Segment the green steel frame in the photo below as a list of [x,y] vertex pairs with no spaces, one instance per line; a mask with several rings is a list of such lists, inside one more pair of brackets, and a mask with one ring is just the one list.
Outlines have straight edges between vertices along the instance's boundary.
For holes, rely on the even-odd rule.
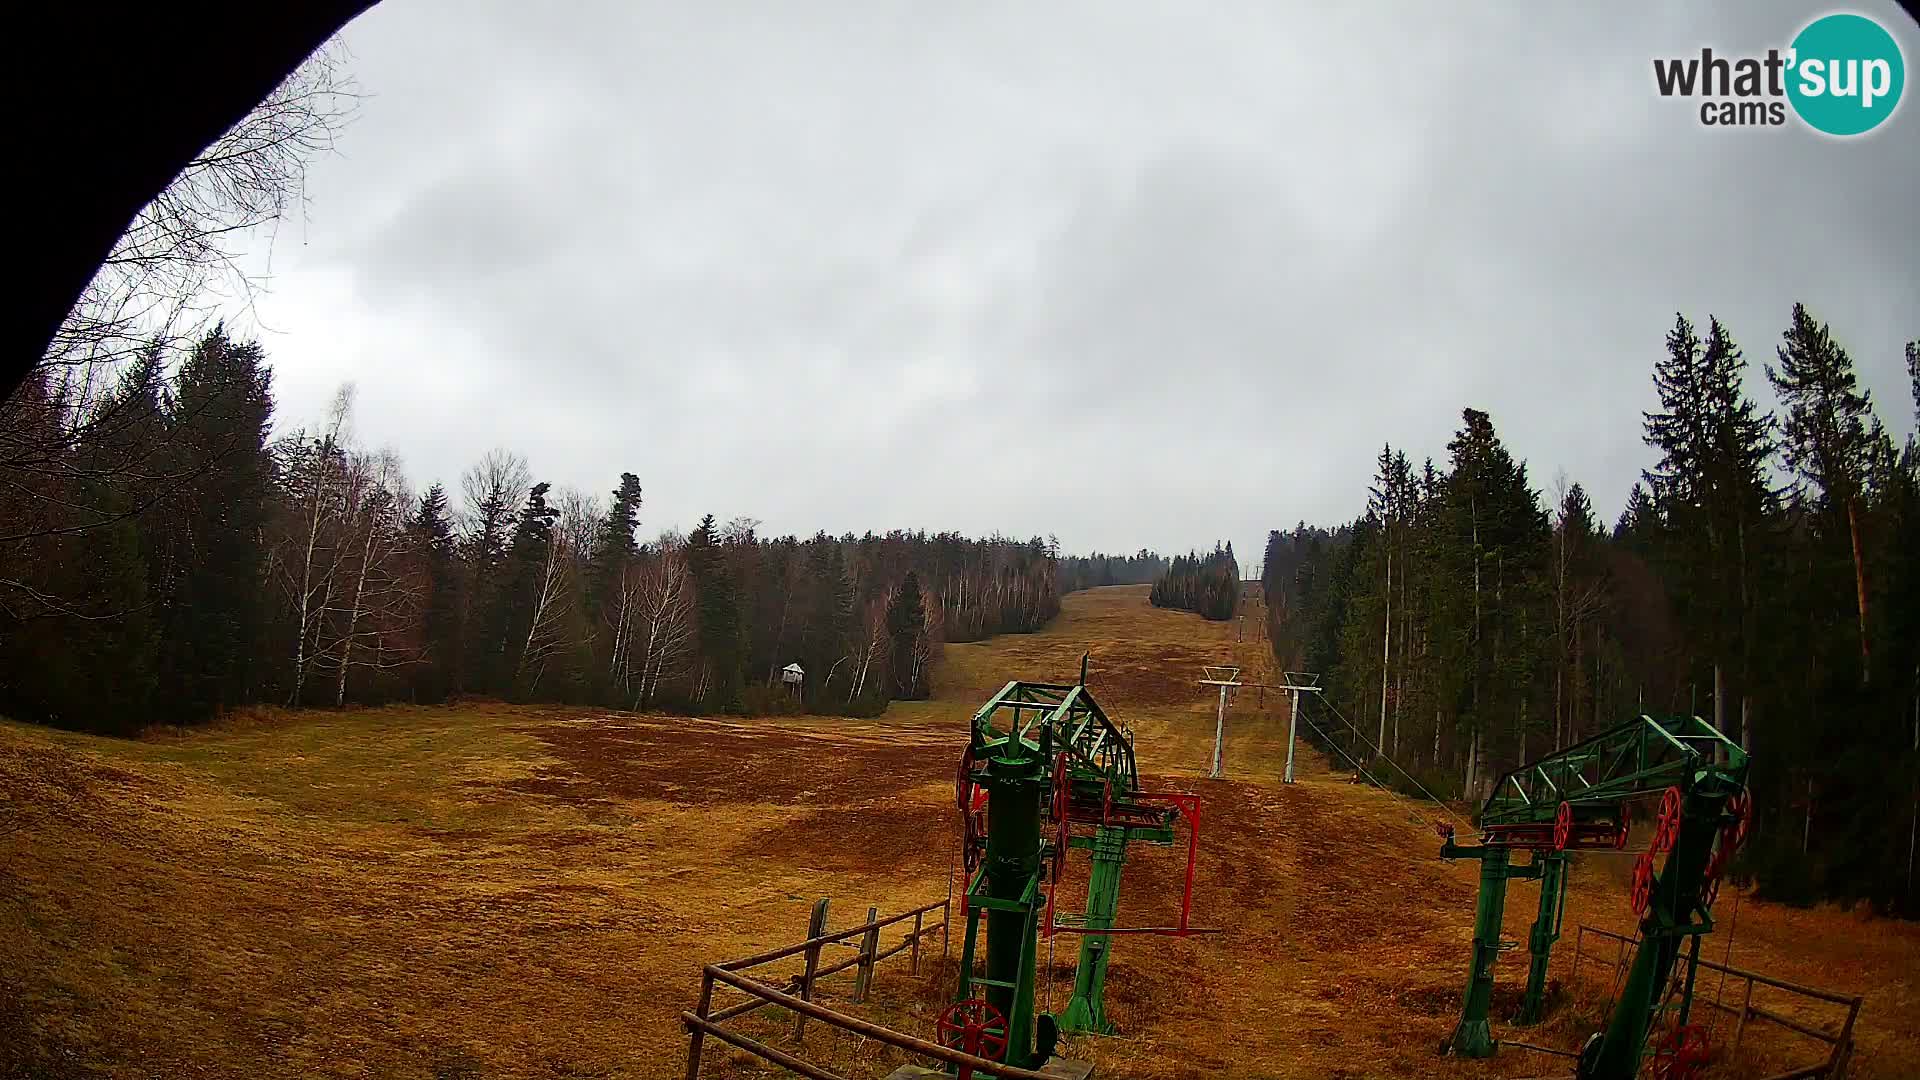
[[[1172,844],[1178,808],[1144,801],[1130,731],[1110,719],[1084,685],[1011,681],[974,714],[969,761],[984,762],[988,800],[987,859],[967,891],[969,923],[960,994],[964,999],[973,983],[989,986],[988,1000],[1007,1013],[1012,1034],[1009,1047],[1026,1047],[1024,1031],[1041,1030],[1045,1043],[1054,1029],[1110,1035],[1116,1030],[1104,1011],[1104,989],[1118,907],[1121,876],[1129,842]],[[1085,915],[1054,919],[1048,898],[1045,932],[1057,926],[1083,934],[1073,995],[1055,1025],[1049,1017],[1031,1023],[1032,952],[1040,930],[1041,894],[1049,860],[1064,859],[1062,843],[1092,856]],[[1034,782],[1031,762],[1038,761],[1045,801],[1036,803],[1035,815],[1051,822],[1051,839],[1038,840],[1033,852],[1034,868],[1025,875],[1008,868],[1004,884],[993,874],[995,851],[1005,849],[994,807],[1005,797],[1026,805],[1026,788],[992,783],[996,761],[1020,760],[1024,785]],[[988,918],[988,978],[970,979],[977,902],[987,911],[1027,911],[1021,922]],[[996,968],[992,940],[1018,932],[1025,954],[1015,958],[1009,950],[1006,970]],[[1092,835],[1074,835],[1072,825],[1093,825]]]
[[[985,765],[974,774],[987,792],[988,826],[985,857],[966,891],[966,925],[957,1000],[967,1000],[976,986],[985,988],[984,998],[1006,1019],[1004,1062],[1018,1067],[1035,1068],[1051,1056],[1054,1039],[1051,1023],[1037,1023],[1034,1014],[1034,982],[1042,883],[1046,870],[1040,808],[1049,783],[1050,734],[1043,730],[1035,744],[1014,736],[984,743],[976,726],[972,759]],[[986,975],[974,976],[974,962],[982,913],[987,920]]]
[[[1083,684],[1067,685],[1010,681],[974,714],[975,748],[994,747],[1015,736],[1037,752],[1039,733],[1044,730],[1051,739],[1051,748],[1072,754],[1077,778],[1111,782],[1116,793],[1138,791],[1138,775],[1130,732],[1110,720]],[[994,721],[1001,714],[1008,716],[1005,732],[995,727]]]
[[[1527,990],[1518,1020],[1529,1024],[1543,1019],[1546,976],[1553,943],[1558,939],[1565,899],[1567,848],[1620,847],[1627,833],[1626,802],[1674,788],[1681,793],[1679,826],[1664,868],[1655,875],[1641,929],[1643,940],[1606,1030],[1596,1036],[1582,1052],[1578,1074],[1583,1080],[1629,1080],[1637,1072],[1646,1038],[1660,1007],[1654,998],[1670,977],[1682,942],[1711,932],[1714,924],[1702,894],[1716,840],[1731,820],[1727,805],[1744,790],[1749,760],[1741,748],[1699,717],[1642,717],[1502,775],[1479,813],[1480,845],[1458,845],[1449,833],[1440,857],[1479,859],[1481,868],[1473,954],[1460,1020],[1444,1049],[1462,1056],[1488,1057],[1498,1049],[1488,1023],[1495,961],[1506,946],[1500,939],[1507,881],[1515,878],[1541,881],[1538,911],[1529,938],[1530,964]],[[1691,986],[1677,1002],[1678,1022],[1684,1023],[1690,1007]],[[1515,866],[1510,858],[1516,848],[1531,851],[1530,862]]]

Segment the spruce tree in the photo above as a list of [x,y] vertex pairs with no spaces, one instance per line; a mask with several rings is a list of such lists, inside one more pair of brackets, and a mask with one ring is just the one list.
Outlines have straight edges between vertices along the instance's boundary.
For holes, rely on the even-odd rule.
[[742,684],[741,659],[743,640],[738,596],[713,515],[707,514],[687,540],[687,556],[695,592],[699,626],[699,653],[707,672],[706,703],[724,712],[738,705]]
[[886,612],[886,622],[890,648],[890,670],[892,682],[892,696],[898,699],[913,700],[923,699],[929,695],[929,681],[921,645],[925,622],[925,607],[918,576],[910,569],[901,581]]
[[1864,683],[1872,670],[1865,555],[1860,502],[1878,432],[1878,422],[1873,418],[1870,392],[1859,389],[1850,356],[1832,337],[1829,328],[1797,303],[1778,351],[1778,366],[1768,365],[1765,372],[1785,408],[1781,453],[1788,468],[1814,488],[1812,498],[1831,549],[1844,544],[1850,549],[1859,637],[1859,675]]
[[1744,392],[1745,359],[1722,324],[1711,318],[1705,341],[1696,337],[1684,316],[1677,316],[1675,329],[1667,337],[1668,354],[1655,365],[1654,380],[1663,411],[1644,415],[1644,440],[1662,454],[1659,463],[1645,474],[1669,530],[1648,549],[1665,570],[1699,656],[1711,666],[1714,718],[1722,730],[1735,734],[1728,699],[1744,700],[1749,692],[1757,592],[1754,581],[1758,560],[1768,546],[1764,526],[1774,498],[1765,478],[1766,462],[1774,452],[1770,421]]
[[519,515],[507,554],[507,573],[494,618],[490,621],[489,632],[496,636],[492,650],[496,658],[490,673],[490,683],[501,692],[524,694],[530,691],[525,671],[531,659],[528,655],[542,617],[543,592],[553,546],[558,511],[545,500],[551,485],[543,481],[533,486]]
[[253,665],[261,647],[266,613],[262,595],[265,554],[262,536],[271,492],[272,465],[264,444],[272,409],[269,368],[258,343],[234,341],[219,325],[200,340],[180,370],[171,413],[172,457],[191,477],[183,504],[185,549],[173,552],[171,562],[180,568],[172,597],[161,665],[159,700],[175,719],[196,720],[250,700]]
[[444,700],[458,682],[458,668],[466,654],[459,633],[458,609],[460,584],[455,549],[455,536],[444,486],[435,482],[420,499],[409,525],[410,539],[424,567],[426,595],[421,625],[426,659],[414,681],[420,698],[431,703]]

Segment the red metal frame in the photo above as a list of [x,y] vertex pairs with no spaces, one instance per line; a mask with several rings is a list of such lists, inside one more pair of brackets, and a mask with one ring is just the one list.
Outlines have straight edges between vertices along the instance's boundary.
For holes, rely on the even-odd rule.
[[1560,827],[1553,821],[1546,822],[1492,825],[1485,827],[1483,838],[1486,844],[1528,848],[1545,851],[1562,850],[1618,849],[1622,845],[1627,826],[1610,822],[1572,822],[1566,832],[1564,843],[1560,842]]
[[[1049,889],[1043,935],[1049,937],[1056,933],[1075,933],[1091,935],[1113,935],[1136,934],[1176,937],[1222,933],[1224,928],[1191,926],[1190,921],[1194,886],[1197,872],[1197,847],[1201,829],[1199,796],[1187,793],[1136,792],[1129,798],[1136,803],[1160,803],[1174,805],[1177,815],[1186,819],[1189,826],[1189,839],[1179,924],[1174,927],[1119,927],[1100,929],[1058,925],[1054,917],[1054,896],[1058,888],[1057,879]],[[1115,812],[1142,822],[1152,820],[1139,807],[1113,807],[1110,797],[1105,797],[1099,817],[1085,816],[1073,812],[1074,808],[1069,805],[1066,816],[1075,821],[1093,824],[1111,824]]]

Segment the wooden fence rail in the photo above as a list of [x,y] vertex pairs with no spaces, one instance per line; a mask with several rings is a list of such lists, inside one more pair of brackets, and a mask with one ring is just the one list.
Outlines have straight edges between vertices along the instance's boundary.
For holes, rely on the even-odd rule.
[[[1731,1005],[1696,993],[1694,1002],[1735,1016],[1736,1020],[1731,1049],[1738,1050],[1749,1020],[1773,1023],[1826,1045],[1830,1049],[1826,1061],[1797,1067],[1767,1080],[1843,1080],[1854,1049],[1853,1032],[1863,997],[1810,987],[1704,959],[1694,960],[1695,965],[1745,982],[1739,990],[1740,1005]],[[1578,979],[1582,958],[1601,964],[1617,988],[1640,940],[1599,928],[1584,925],[1577,928],[1570,982]],[[1830,1031],[1755,1005],[1753,999],[1756,985],[1847,1008],[1838,1031]],[[1616,944],[1612,955],[1587,952],[1584,947],[1589,936]]]
[[[813,906],[806,940],[741,959],[705,966],[697,1009],[681,1014],[690,1036],[685,1080],[697,1080],[708,1035],[814,1080],[842,1080],[834,1074],[764,1042],[720,1026],[724,1022],[777,1004],[794,1014],[793,1041],[803,1046],[806,1023],[811,1019],[946,1063],[972,1065],[978,1074],[1017,1080],[1045,1080],[1042,1074],[1011,1068],[896,1032],[814,1003],[813,998],[818,981],[850,969],[857,969],[852,1001],[865,1001],[876,965],[903,952],[909,952],[910,971],[919,972],[924,938],[939,933],[944,957],[947,948],[949,900],[942,900],[883,918],[871,907],[864,923],[838,931],[826,931],[829,903],[824,897]],[[792,957],[804,957],[804,970],[777,985],[742,974],[750,969]],[[716,984],[747,994],[747,1000],[716,1010],[712,1007]],[[912,929],[900,940],[882,949],[882,929],[912,920]],[[854,954],[822,965],[822,951],[829,946],[853,947]],[[940,920],[929,924],[926,917],[938,911]]]

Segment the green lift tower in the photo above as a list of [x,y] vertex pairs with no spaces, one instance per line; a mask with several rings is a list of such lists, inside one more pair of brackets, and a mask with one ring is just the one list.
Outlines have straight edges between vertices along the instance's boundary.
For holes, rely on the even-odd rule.
[[[1114,1030],[1104,1010],[1104,987],[1113,936],[1130,933],[1175,936],[1215,932],[1189,926],[1198,834],[1198,800],[1191,795],[1151,793],[1141,790],[1131,733],[1109,719],[1083,683],[1076,685],[1010,681],[975,713],[955,792],[966,827],[966,926],[958,999],[966,1002],[977,987],[1005,1030],[1005,1063],[1029,1068],[1045,1062],[1060,1031],[1109,1034]],[[1180,817],[1189,820],[1186,882],[1178,925],[1129,928],[1116,926],[1121,875],[1130,843],[1172,844]],[[1034,1014],[1034,973],[1039,939],[1057,932],[1083,934],[1073,995],[1059,1017]],[[1086,850],[1092,858],[1085,915],[1055,916],[1053,899],[1070,850]],[[984,916],[987,941],[985,976],[973,975],[980,922]]]
[[[1489,1027],[1494,965],[1507,943],[1501,941],[1506,885],[1512,879],[1540,881],[1539,907],[1529,935],[1530,971],[1518,1022],[1528,1025],[1544,1019],[1547,970],[1565,903],[1567,851],[1599,848],[1624,849],[1629,835],[1628,803],[1657,794],[1660,802],[1651,841],[1634,866],[1632,905],[1640,922],[1641,943],[1606,1030],[1595,1035],[1579,1056],[1579,1080],[1630,1080],[1637,1073],[1649,1032],[1665,1010],[1672,1034],[1686,1028],[1691,999],[1690,980],[1672,1003],[1658,1001],[1685,942],[1697,957],[1701,937],[1714,929],[1710,911],[1722,872],[1746,833],[1752,805],[1746,791],[1747,754],[1699,717],[1643,717],[1502,775],[1479,813],[1480,844],[1462,845],[1443,827],[1442,859],[1476,858],[1481,868],[1473,953],[1460,1021],[1442,1050],[1467,1057],[1489,1057],[1498,1048]],[[1515,864],[1514,853],[1526,853],[1527,862]]]

